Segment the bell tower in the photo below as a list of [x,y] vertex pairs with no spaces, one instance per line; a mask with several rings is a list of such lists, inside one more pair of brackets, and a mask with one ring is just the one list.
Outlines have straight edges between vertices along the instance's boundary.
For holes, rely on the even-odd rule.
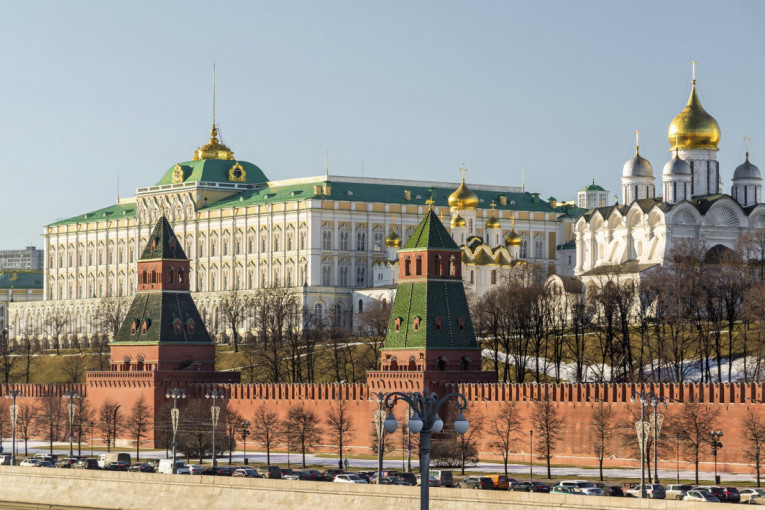
[[444,384],[467,382],[496,382],[496,374],[481,369],[481,350],[476,341],[461,275],[461,251],[430,206],[429,210],[405,246],[399,252],[399,282],[391,313],[385,344],[381,352],[381,371],[368,372],[367,379],[371,391],[401,388],[419,391],[426,386],[432,391],[443,391]]

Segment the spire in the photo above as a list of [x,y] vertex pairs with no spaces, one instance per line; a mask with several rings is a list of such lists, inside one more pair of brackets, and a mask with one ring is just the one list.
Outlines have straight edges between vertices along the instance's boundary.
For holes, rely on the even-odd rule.
[[522,192],[525,192],[525,164],[522,163],[522,184],[521,189],[522,187]]
[[692,85],[695,85],[696,83],[696,67],[698,63],[694,61],[691,61],[692,73]]
[[213,63],[213,88],[212,93],[213,91],[212,98],[212,119],[213,127],[215,126],[216,108],[216,80],[215,63]]
[[745,138],[746,148],[746,162],[749,162],[749,147],[750,137],[746,136]]
[[639,138],[640,132],[639,130],[635,130],[633,133],[635,134],[636,146],[636,156],[639,156]]

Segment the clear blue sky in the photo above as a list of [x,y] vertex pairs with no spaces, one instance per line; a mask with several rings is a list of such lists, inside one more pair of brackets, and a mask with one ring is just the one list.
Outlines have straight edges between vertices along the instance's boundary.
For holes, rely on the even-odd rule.
[[690,60],[697,60],[701,103],[721,124],[720,171],[728,192],[733,169],[744,159],[744,136],[751,136],[752,162],[765,166],[765,104],[761,99],[765,70],[765,3],[756,1],[587,1],[385,1],[278,1],[262,2],[102,2],[13,2],[4,5],[1,31],[3,76],[0,82],[0,146],[3,152],[0,249],[41,244],[42,225],[115,203],[118,174],[121,196],[132,196],[138,186],[153,185],[174,163],[189,160],[197,147],[206,142],[211,121],[211,67],[217,65],[217,119],[225,141],[239,158],[259,165],[271,180],[321,174],[327,149],[331,174],[361,175],[363,160],[366,176],[456,181],[464,161],[471,182],[520,186],[522,164],[526,167],[526,189],[567,201],[592,179],[617,194],[622,164],[634,153],[634,129],[641,130],[641,154],[652,162],[658,190],[662,165],[669,159],[667,126],[684,105],[690,90]]

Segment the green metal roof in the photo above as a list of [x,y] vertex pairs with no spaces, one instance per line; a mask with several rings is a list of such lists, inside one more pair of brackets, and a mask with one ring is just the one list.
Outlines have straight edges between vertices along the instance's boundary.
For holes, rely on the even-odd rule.
[[580,191],[606,191],[605,189],[595,183],[593,178],[592,184],[589,185],[581,189],[583,190]]
[[164,259],[183,260],[188,260],[180,243],[174,233],[166,218],[163,215],[158,221],[141,255],[140,260]]
[[429,209],[425,216],[418,226],[401,251],[412,250],[434,249],[459,250],[459,248],[436,215],[433,209]]
[[108,219],[114,220],[122,218],[135,218],[136,204],[132,203],[130,204],[116,204],[94,211],[70,218],[62,220],[50,224],[47,226],[53,226],[69,224],[90,222]]
[[[212,341],[190,293],[168,292],[138,292],[135,296],[120,328],[113,342],[139,342],[143,343],[174,342],[212,343]],[[173,324],[176,319],[180,319],[182,326],[179,333],[174,332]],[[194,323],[194,333],[187,332],[186,326],[190,318]],[[145,320],[148,326],[145,334],[142,331],[142,327]],[[131,333],[134,321],[136,325],[135,333]]]
[[0,273],[0,289],[9,289],[12,287],[15,289],[35,289],[33,290],[43,289],[43,280],[44,276],[43,271],[9,270],[2,270]]
[[[233,182],[229,177],[229,173],[238,162],[244,172],[244,180],[235,182],[255,184],[260,183],[264,183],[268,181],[262,170],[254,164],[244,161],[212,159],[205,159],[201,160],[184,162],[177,165],[181,167],[183,174],[183,182]],[[167,171],[156,185],[162,185],[173,184],[173,176],[176,165],[167,170]]]

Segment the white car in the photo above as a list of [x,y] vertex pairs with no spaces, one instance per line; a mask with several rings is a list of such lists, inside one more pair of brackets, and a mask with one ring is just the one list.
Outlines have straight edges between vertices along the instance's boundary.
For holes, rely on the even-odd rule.
[[740,490],[741,500],[742,502],[751,500],[757,497],[763,497],[765,494],[765,489],[755,488],[748,488]]
[[40,464],[41,460],[36,458],[28,458],[30,459],[26,459],[20,463],[20,466],[32,467],[36,467]]
[[353,474],[338,474],[333,480],[333,482],[340,483],[348,483],[363,484],[368,483],[357,475]]
[[189,464],[185,466],[188,468],[191,475],[201,475],[201,474],[204,469],[202,465],[196,464]]
[[716,502],[720,502],[720,500],[710,492],[704,489],[695,489],[689,491],[683,496],[682,500],[685,501]]

